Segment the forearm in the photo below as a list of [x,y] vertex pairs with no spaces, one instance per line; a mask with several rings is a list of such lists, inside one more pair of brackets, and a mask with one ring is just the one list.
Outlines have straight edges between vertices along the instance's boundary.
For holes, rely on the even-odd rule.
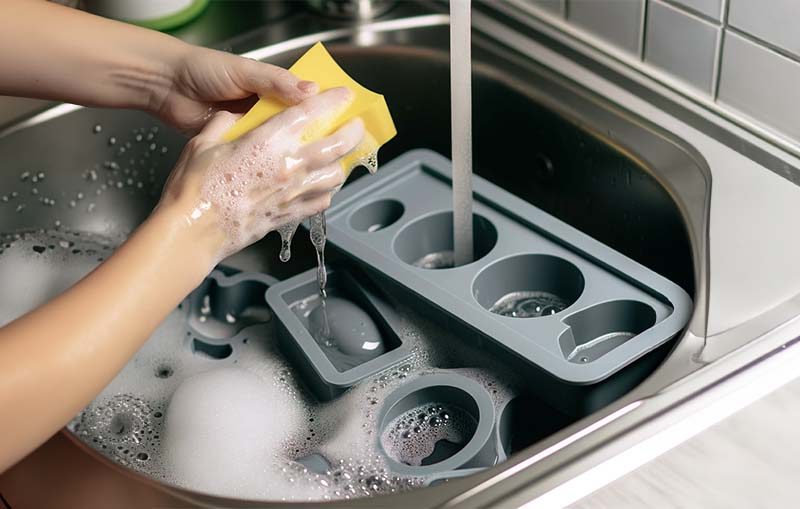
[[0,95],[14,95],[64,101],[91,106],[119,107],[148,109],[152,101],[163,95],[172,82],[171,73],[175,63],[190,46],[170,36],[123,23],[113,21],[47,2],[35,0],[5,0],[0,3],[0,17],[3,21],[0,33]]
[[161,210],[155,213],[104,263],[69,290],[49,303],[0,329],[0,405],[6,417],[0,425],[0,472],[14,463],[62,427],[100,392],[113,378],[171,310],[201,281],[214,261],[189,233],[185,222],[180,215]]

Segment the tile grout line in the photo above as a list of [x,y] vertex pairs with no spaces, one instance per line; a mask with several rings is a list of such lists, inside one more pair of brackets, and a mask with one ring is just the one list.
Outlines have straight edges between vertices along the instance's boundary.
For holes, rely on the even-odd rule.
[[730,0],[723,0],[722,5],[722,24],[718,34],[717,35],[717,49],[712,71],[712,84],[713,88],[712,93],[712,99],[716,104],[719,94],[722,60],[724,48],[725,33],[726,35]]
[[644,62],[645,56],[646,35],[647,31],[647,17],[650,0],[644,0],[642,3],[642,14],[640,26],[641,28],[639,36],[639,60]]
[[796,65],[800,63],[800,55],[796,54],[777,45],[733,26],[726,26],[727,31],[745,40],[750,43],[758,46],[763,49],[789,60]]
[[715,19],[711,16],[680,3],[677,3],[677,0],[661,0],[663,3],[699,20],[704,22],[713,24],[717,26],[724,24],[720,19]]

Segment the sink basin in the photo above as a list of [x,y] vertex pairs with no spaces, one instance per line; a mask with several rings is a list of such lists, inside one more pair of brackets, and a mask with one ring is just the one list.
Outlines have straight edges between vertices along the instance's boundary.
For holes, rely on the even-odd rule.
[[[549,70],[532,58],[496,42],[486,33],[476,32],[473,53],[474,166],[476,173],[557,217],[679,284],[698,306],[685,334],[647,358],[647,369],[631,375],[631,387],[664,363],[657,375],[613,405],[584,416],[540,415],[532,445],[522,449],[508,462],[473,476],[414,492],[388,496],[386,504],[431,506],[473,495],[496,484],[494,480],[513,479],[524,469],[531,476],[540,461],[558,461],[558,457],[543,453],[547,446],[587,434],[598,423],[657,393],[693,369],[686,360],[706,334],[707,265],[706,238],[711,179],[705,159],[692,145],[620,104]],[[9,199],[0,203],[0,232],[64,228],[112,237],[124,236],[143,220],[156,203],[161,188],[186,139],[142,113],[82,108],[64,105],[0,131],[0,158],[3,162],[0,189]],[[413,148],[430,148],[449,157],[450,137],[448,29],[446,16],[427,14],[404,24],[377,23],[371,32],[338,29],[320,34],[337,61],[360,83],[385,95],[400,134],[380,151],[380,160],[387,161]],[[284,265],[276,259],[280,240],[272,233],[266,239],[225,261],[231,267],[286,277],[312,267],[316,260],[311,246],[300,234],[294,242],[292,260]],[[311,42],[300,38],[280,46],[267,46],[250,54],[282,66],[289,66]],[[26,277],[23,285],[59,289],[44,275],[6,269],[0,272],[4,278]],[[20,311],[40,303],[49,293],[40,291],[18,306]],[[209,501],[199,494],[172,488],[191,498]],[[248,501],[224,501],[228,504],[247,505]],[[41,170],[46,178],[30,181]],[[138,483],[142,476],[131,473]]]

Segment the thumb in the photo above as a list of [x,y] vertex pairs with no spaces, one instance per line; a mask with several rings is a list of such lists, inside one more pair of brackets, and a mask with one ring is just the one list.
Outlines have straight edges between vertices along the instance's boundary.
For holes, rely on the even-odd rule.
[[231,128],[238,119],[241,118],[241,115],[232,113],[225,111],[219,111],[213,115],[211,119],[203,128],[197,137],[204,141],[214,143],[218,143],[226,131]]
[[296,104],[316,94],[319,89],[318,85],[312,81],[302,80],[284,68],[245,58],[239,58],[237,75],[240,79],[239,86],[252,93],[262,96],[276,98],[287,104]]

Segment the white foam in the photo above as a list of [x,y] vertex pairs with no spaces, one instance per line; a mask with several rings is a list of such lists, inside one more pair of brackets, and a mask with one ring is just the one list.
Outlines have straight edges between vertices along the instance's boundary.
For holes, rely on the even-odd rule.
[[[509,374],[446,330],[399,307],[401,339],[412,347],[412,359],[367,379],[330,403],[319,403],[305,391],[301,377],[278,351],[273,322],[248,327],[229,342],[233,354],[220,360],[193,353],[187,301],[171,313],[123,370],[69,426],[79,438],[116,462],[164,482],[189,489],[240,498],[318,500],[364,496],[409,489],[421,484],[422,479],[397,477],[387,470],[379,442],[379,415],[382,402],[389,393],[408,380],[439,367],[474,366],[461,372],[485,385],[500,405],[513,395],[515,384],[500,384]],[[0,318],[4,323],[45,301],[83,276],[112,251],[113,241],[88,235],[65,232],[37,232],[1,235],[3,246],[0,255],[0,281],[9,291],[0,295]],[[314,473],[292,461],[313,453],[323,454],[331,464],[330,472]],[[41,253],[32,247],[45,246]]]
[[107,257],[118,242],[94,235],[55,230],[39,230],[0,235],[0,279],[3,283],[3,292],[0,292],[0,326],[47,302],[71,286],[98,265],[100,259]]
[[307,422],[306,413],[275,385],[265,383],[254,374],[241,368],[227,367],[196,375],[183,382],[174,393],[168,407],[164,438],[164,463],[172,475],[186,485],[202,487],[203,491],[221,495],[251,498],[276,493],[275,480],[280,480],[281,459],[284,455],[284,444],[289,436]]
[[[280,216],[286,216],[286,222],[298,222],[302,220],[291,207],[286,208],[282,194],[288,187],[281,187],[280,173],[289,169],[296,161],[290,157],[280,157],[275,154],[294,154],[300,146],[299,141],[286,135],[267,142],[251,143],[249,147],[239,149],[228,157],[215,161],[209,169],[202,188],[202,202],[215,211],[220,229],[226,233],[226,239],[220,259],[232,254],[277,228],[276,221]],[[277,195],[272,199],[267,197],[272,194]]]

